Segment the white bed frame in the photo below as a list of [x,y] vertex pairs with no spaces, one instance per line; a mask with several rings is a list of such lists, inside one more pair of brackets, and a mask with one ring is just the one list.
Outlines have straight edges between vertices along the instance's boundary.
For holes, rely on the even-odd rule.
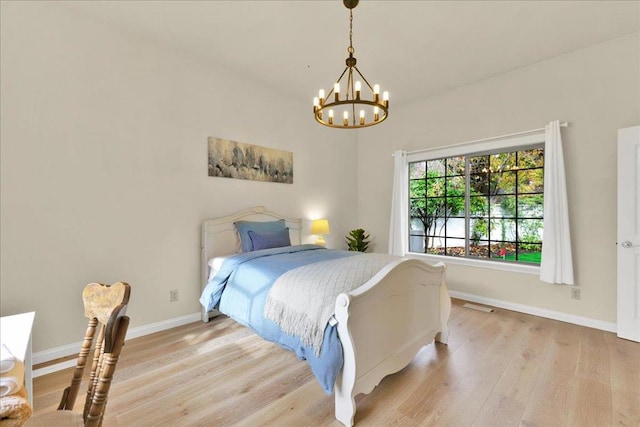
[[[445,281],[445,264],[431,265],[416,259],[403,258],[388,264],[372,278],[354,291],[337,296],[335,311],[339,336],[343,347],[344,363],[335,385],[335,417],[346,426],[352,426],[356,409],[354,397],[361,393],[370,393],[384,377],[400,370],[409,364],[420,349],[434,340],[447,344],[449,330],[447,325],[451,309],[451,302]],[[208,260],[216,256],[235,254],[239,245],[233,222],[240,220],[257,221],[271,221],[283,218],[289,228],[292,244],[301,244],[302,220],[287,218],[259,206],[230,216],[204,221],[202,225],[202,288],[206,286],[208,275]],[[203,308],[202,319],[206,323],[214,312],[207,312]]]

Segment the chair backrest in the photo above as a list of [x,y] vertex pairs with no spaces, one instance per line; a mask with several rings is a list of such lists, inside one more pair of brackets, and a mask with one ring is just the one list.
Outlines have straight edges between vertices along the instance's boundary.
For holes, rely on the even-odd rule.
[[71,385],[65,389],[58,410],[72,410],[78,393],[90,351],[94,348],[92,364],[87,393],[84,406],[83,415],[85,426],[101,426],[110,385],[125,338],[129,323],[129,317],[125,316],[130,294],[130,285],[123,282],[118,282],[110,286],[97,283],[92,283],[86,286],[83,293],[85,316],[89,318],[89,322],[78,358]]

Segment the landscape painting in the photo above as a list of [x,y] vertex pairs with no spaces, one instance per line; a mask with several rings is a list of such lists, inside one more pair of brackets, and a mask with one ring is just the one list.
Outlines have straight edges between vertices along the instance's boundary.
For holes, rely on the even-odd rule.
[[208,175],[214,177],[220,177],[293,184],[293,152],[284,151],[213,137],[208,137]]

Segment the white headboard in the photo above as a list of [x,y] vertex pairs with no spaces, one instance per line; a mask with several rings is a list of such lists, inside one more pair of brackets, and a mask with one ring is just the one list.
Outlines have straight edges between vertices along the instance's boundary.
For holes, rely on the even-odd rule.
[[202,287],[206,286],[208,278],[208,261],[212,258],[217,256],[235,254],[239,245],[238,237],[233,223],[240,220],[253,221],[272,221],[281,219],[285,220],[286,225],[289,229],[291,243],[295,245],[301,244],[302,230],[302,220],[287,218],[279,214],[268,211],[264,206],[259,206],[228,216],[202,221],[202,232],[201,245],[202,257],[201,261],[202,267]]

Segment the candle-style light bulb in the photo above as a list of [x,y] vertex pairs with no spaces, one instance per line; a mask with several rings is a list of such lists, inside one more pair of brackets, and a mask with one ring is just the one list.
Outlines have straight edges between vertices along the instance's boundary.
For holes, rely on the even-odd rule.
[[324,89],[320,89],[319,92],[319,101],[321,105],[325,97],[325,93]]
[[336,102],[339,101],[340,85],[339,83],[335,83],[334,86],[334,90],[335,100]]
[[384,91],[383,94],[383,100],[385,107],[388,107],[389,101],[389,95],[388,91]]
[[344,111],[343,116],[343,124],[344,126],[348,126],[348,111]]
[[379,109],[378,107],[374,107],[374,121],[378,121],[379,119]]
[[375,84],[373,90],[373,94],[374,102],[379,102],[379,98],[380,88],[379,84]]
[[313,102],[314,107],[319,107],[319,99],[318,97],[314,97]]
[[365,112],[364,110],[360,110],[360,125],[364,125],[365,123]]
[[329,124],[333,124],[334,113],[333,110],[329,110],[329,115],[328,120]]

